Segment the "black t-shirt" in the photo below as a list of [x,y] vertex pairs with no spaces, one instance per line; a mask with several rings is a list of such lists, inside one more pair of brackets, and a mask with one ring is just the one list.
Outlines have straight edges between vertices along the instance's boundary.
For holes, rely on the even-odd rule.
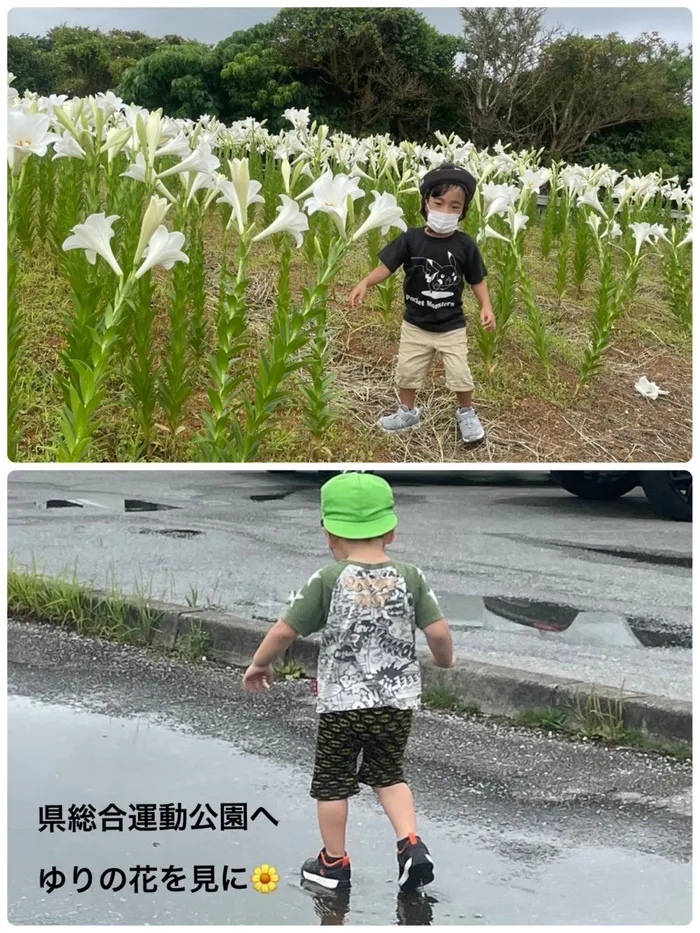
[[409,323],[431,332],[445,332],[466,326],[461,303],[464,280],[472,286],[481,282],[487,274],[478,248],[472,237],[458,230],[447,238],[428,235],[423,227],[411,227],[387,244],[378,254],[381,262],[394,273],[402,264],[405,272],[404,288],[405,308],[404,319]]

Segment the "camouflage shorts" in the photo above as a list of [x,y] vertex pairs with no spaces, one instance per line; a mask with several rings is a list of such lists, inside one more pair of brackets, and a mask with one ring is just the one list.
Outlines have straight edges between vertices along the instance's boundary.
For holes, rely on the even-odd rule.
[[[314,798],[321,800],[343,799],[360,792],[360,782],[377,788],[403,782],[403,758],[410,731],[413,709],[377,708],[321,713],[319,717],[315,764],[310,794]],[[360,752],[362,760],[358,770]]]

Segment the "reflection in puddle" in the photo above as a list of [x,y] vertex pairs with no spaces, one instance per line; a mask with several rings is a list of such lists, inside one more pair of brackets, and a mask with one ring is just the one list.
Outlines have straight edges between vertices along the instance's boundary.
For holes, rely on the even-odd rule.
[[610,612],[586,610],[555,603],[511,597],[466,597],[440,593],[441,602],[451,623],[457,627],[506,632],[522,636],[532,635],[549,636],[557,642],[596,647],[645,647],[692,648],[692,629],[664,629],[654,620]]

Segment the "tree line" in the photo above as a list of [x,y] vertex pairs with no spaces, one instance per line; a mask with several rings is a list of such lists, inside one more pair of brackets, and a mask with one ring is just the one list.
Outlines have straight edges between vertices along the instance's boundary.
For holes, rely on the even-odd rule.
[[462,8],[463,35],[442,34],[412,8],[335,8],[282,9],[271,21],[236,32],[212,46],[173,35],[155,39],[140,32],[59,26],[40,37],[8,36],[8,67],[16,76],[15,87],[40,92],[85,95],[110,90],[147,108],[162,107],[169,116],[194,118],[209,112],[227,123],[253,115],[274,132],[286,125],[281,112],[288,107],[309,108],[314,119],[356,136],[390,132],[394,138],[428,142],[434,132],[455,133],[483,148],[500,141],[516,148],[543,148],[545,157],[584,162],[605,161],[617,168],[691,176],[691,49],[663,41],[655,32],[627,41],[615,33],[591,37],[543,28],[543,8]]

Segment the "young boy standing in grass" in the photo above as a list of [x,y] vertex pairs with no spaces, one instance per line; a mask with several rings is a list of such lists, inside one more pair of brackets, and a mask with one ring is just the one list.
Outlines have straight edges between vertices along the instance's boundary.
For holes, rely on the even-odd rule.
[[386,245],[379,253],[381,264],[356,286],[350,294],[351,308],[363,301],[367,288],[383,282],[403,264],[405,274],[404,287],[405,309],[401,332],[396,373],[400,404],[396,412],[379,419],[378,426],[388,431],[396,431],[420,425],[420,409],[415,407],[416,394],[423,382],[436,352],[442,355],[448,388],[455,391],[459,405],[456,416],[463,440],[469,443],[481,440],[485,433],[472,404],[474,384],[468,363],[466,325],[462,305],[463,281],[469,283],[481,307],[480,315],[481,325],[489,331],[496,326],[485,281],[486,271],[477,246],[472,238],[458,229],[476,190],[476,181],[469,172],[447,162],[424,176],[420,186],[421,211],[426,220],[426,226],[410,228]]
[[385,548],[393,541],[396,519],[392,489],[386,481],[372,474],[344,473],[328,481],[321,489],[322,521],[334,562],[315,573],[292,601],[282,618],[267,633],[244,676],[244,686],[250,691],[263,691],[272,679],[272,661],[298,637],[322,631],[319,651],[317,705],[319,720],[311,796],[316,799],[319,825],[324,847],[317,856],[304,862],[301,877],[329,889],[350,888],[351,868],[346,846],[348,798],[359,793],[361,783],[373,787],[396,833],[400,889],[411,890],[433,881],[433,863],[426,845],[417,834],[413,797],[403,775],[403,760],[414,710],[421,707],[421,678],[415,643],[416,627],[424,633],[437,666],[453,667],[454,657],[450,629],[422,572],[416,566],[387,558]]

